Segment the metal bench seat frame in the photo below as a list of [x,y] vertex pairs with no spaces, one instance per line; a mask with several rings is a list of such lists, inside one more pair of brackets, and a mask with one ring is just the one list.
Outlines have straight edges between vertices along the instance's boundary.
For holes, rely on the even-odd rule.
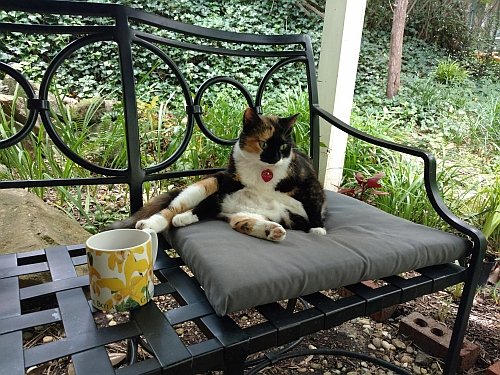
[[[303,297],[303,309],[294,309],[293,302],[286,308],[277,302],[256,308],[266,321],[242,328],[229,316],[220,317],[215,314],[197,281],[183,270],[181,258],[171,258],[160,250],[154,273],[160,282],[155,289],[155,296],[173,295],[181,306],[162,312],[154,302],[131,312],[129,321],[111,327],[97,328],[88,299],[88,277],[76,275],[75,267],[86,263],[84,245],[63,246],[26,253],[1,255],[0,260],[0,374],[21,374],[30,367],[62,357],[71,357],[77,374],[190,374],[222,369],[227,374],[243,374],[247,366],[254,365],[253,373],[284,358],[305,353],[271,352],[258,361],[246,362],[248,355],[287,344],[304,336],[418,297],[464,282],[463,291],[444,368],[444,374],[456,373],[462,345],[486,247],[483,234],[451,213],[441,199],[436,182],[436,161],[432,155],[422,150],[375,138],[352,127],[336,118],[319,106],[314,58],[310,38],[306,35],[258,35],[227,32],[190,25],[119,5],[61,1],[1,0],[0,10],[33,13],[111,18],[114,24],[85,26],[0,23],[0,33],[71,34],[79,37],[62,50],[49,64],[37,93],[21,72],[0,61],[0,69],[18,82],[28,97],[29,115],[25,125],[15,136],[0,140],[0,150],[17,144],[32,131],[38,117],[57,147],[71,160],[94,173],[96,177],[41,180],[0,180],[0,189],[85,185],[127,184],[130,188],[130,206],[132,213],[143,205],[143,182],[206,175],[217,169],[166,171],[185,151],[196,124],[207,137],[216,143],[230,145],[235,141],[218,137],[203,123],[201,101],[203,93],[212,85],[223,81],[241,90],[249,105],[260,111],[263,93],[271,76],[284,65],[297,62],[305,65],[309,98],[310,118],[310,151],[315,167],[319,166],[319,118],[351,135],[372,144],[421,158],[424,163],[424,178],[427,195],[437,213],[452,227],[470,239],[472,250],[462,266],[454,264],[438,265],[417,270],[418,275],[407,279],[400,276],[386,277],[384,286],[372,290],[362,284],[347,286],[353,295],[335,300],[319,292]],[[72,52],[88,44],[106,40],[118,45],[122,85],[128,165],[125,170],[96,166],[70,150],[54,129],[50,116],[48,96],[50,84],[58,67]],[[134,79],[132,44],[138,44],[159,56],[178,78],[186,104],[187,125],[181,146],[166,160],[145,169],[141,164],[136,89]],[[165,51],[169,46],[224,56],[273,57],[279,60],[262,79],[254,98],[239,82],[229,77],[214,77],[206,81],[193,96],[183,75]],[[66,336],[58,341],[23,349],[23,331],[37,326],[62,322]],[[129,347],[129,365],[115,370],[110,362],[104,345],[128,339]],[[175,40],[137,30],[137,23],[224,44],[194,43]],[[183,343],[172,326],[191,321],[206,335],[206,341],[190,345]],[[19,288],[19,276],[50,271],[51,281],[23,288]],[[329,349],[318,353],[350,356],[369,360],[400,373],[408,373],[392,365],[360,354]],[[138,339],[153,356],[140,362],[134,360]],[[50,300],[53,307],[36,311],[26,308]],[[249,48],[228,48],[240,44],[251,46],[281,46],[281,49]],[[161,249],[168,249],[169,245],[161,240]]]

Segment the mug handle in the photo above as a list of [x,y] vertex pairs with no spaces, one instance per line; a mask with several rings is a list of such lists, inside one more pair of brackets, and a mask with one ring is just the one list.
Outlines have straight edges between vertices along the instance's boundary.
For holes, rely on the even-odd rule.
[[140,229],[150,234],[152,244],[153,254],[153,265],[155,264],[157,256],[158,250],[158,242],[157,233],[153,230],[149,228],[143,228],[145,229]]

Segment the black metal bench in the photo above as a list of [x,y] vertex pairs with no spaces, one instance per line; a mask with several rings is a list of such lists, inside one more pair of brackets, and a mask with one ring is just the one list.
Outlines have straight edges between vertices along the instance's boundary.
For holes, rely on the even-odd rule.
[[[373,138],[340,121],[318,106],[315,66],[310,39],[305,35],[271,36],[232,33],[189,25],[122,6],[58,1],[5,1],[0,2],[0,10],[43,14],[70,15],[93,19],[104,16],[109,22],[103,24],[55,25],[1,23],[1,33],[27,34],[72,35],[72,42],[51,60],[37,93],[19,70],[0,62],[0,71],[13,77],[25,92],[29,108],[29,115],[24,126],[15,134],[0,141],[0,150],[19,145],[34,128],[38,117],[54,143],[65,156],[90,172],[93,176],[49,179],[1,180],[0,189],[125,184],[129,186],[131,211],[142,207],[144,183],[155,181],[173,181],[180,178],[204,175],[217,170],[218,166],[188,170],[176,166],[192,136],[196,123],[204,136],[216,143],[229,146],[235,140],[214,134],[203,120],[203,93],[217,83],[225,83],[241,91],[248,105],[260,111],[266,88],[275,73],[285,66],[295,63],[303,68],[301,78],[308,91],[310,154],[317,169],[320,155],[319,120],[323,120],[355,137],[376,145],[421,158],[425,164],[424,178],[428,196],[438,214],[452,227],[469,239],[470,245],[459,266],[455,261],[418,268],[414,276],[383,275],[384,285],[373,290],[360,283],[345,286],[353,293],[348,297],[333,299],[318,291],[301,296],[302,308],[295,310],[296,298],[289,298],[286,306],[275,301],[255,307],[264,320],[241,328],[230,315],[217,315],[196,278],[187,273],[182,259],[160,251],[154,271],[159,281],[155,289],[155,296],[173,296],[180,306],[163,312],[154,302],[132,311],[127,321],[114,326],[98,328],[93,317],[96,311],[88,304],[88,276],[78,276],[75,267],[86,263],[84,245],[70,245],[24,253],[1,255],[0,263],[0,374],[23,374],[30,367],[63,357],[70,357],[77,374],[189,374],[221,369],[227,374],[242,374],[248,366],[254,367],[247,373],[256,373],[259,369],[293,355],[305,355],[304,350],[297,353],[270,352],[258,360],[246,361],[248,355],[290,343],[304,336],[415,298],[464,282],[463,292],[443,373],[455,374],[485,250],[485,241],[482,233],[454,216],[443,204],[437,188],[435,159],[430,154],[417,149]],[[72,53],[85,46],[103,41],[116,44],[118,48],[125,123],[126,167],[98,166],[67,147],[50,115],[49,88],[59,68]],[[184,135],[176,149],[164,160],[145,166],[141,158],[140,131],[134,75],[134,52],[132,45],[145,48],[160,58],[178,82],[185,107]],[[247,59],[275,59],[256,87],[255,97],[234,77],[215,76],[203,82],[198,89],[189,84],[167,51],[175,48],[224,58],[241,56]],[[65,338],[29,348],[23,348],[23,331],[38,326],[60,323],[64,326]],[[109,361],[105,345],[123,340],[128,342],[128,365],[115,369]],[[191,321],[208,339],[194,344],[185,344],[172,326]],[[407,372],[381,360],[363,354],[327,349],[315,353],[348,356],[370,361],[400,373]],[[50,271],[51,280],[42,284],[19,288],[19,276]],[[138,343],[152,355],[141,361],[135,360]],[[162,238],[162,250],[171,246]],[[179,41],[172,37],[173,33],[182,37]]]

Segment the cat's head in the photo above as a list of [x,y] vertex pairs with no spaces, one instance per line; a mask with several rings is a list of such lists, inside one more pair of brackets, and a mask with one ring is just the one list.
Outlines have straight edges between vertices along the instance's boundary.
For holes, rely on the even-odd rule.
[[261,116],[252,108],[247,108],[244,113],[243,120],[243,128],[239,138],[239,145],[240,149],[254,156],[264,163],[271,164],[275,164],[282,160],[290,157],[294,145],[292,135],[293,127],[298,117],[298,114],[284,118],[270,115],[266,116]]

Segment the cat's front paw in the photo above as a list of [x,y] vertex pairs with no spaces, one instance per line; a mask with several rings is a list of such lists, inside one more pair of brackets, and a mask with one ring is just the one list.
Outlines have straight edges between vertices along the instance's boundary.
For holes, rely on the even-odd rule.
[[183,227],[194,223],[199,221],[199,219],[197,215],[192,213],[192,211],[187,211],[182,213],[181,213],[174,216],[172,220],[172,225],[175,227]]
[[281,241],[285,239],[286,235],[286,231],[281,225],[274,223],[269,223],[268,225],[267,223],[265,230],[265,234],[267,239],[273,241]]
[[326,235],[327,233],[325,228],[321,227],[310,228],[309,233],[310,233],[318,235]]
[[160,214],[156,214],[144,220],[140,220],[135,224],[136,229],[145,229],[147,228],[159,233],[167,229],[168,229],[168,221]]

